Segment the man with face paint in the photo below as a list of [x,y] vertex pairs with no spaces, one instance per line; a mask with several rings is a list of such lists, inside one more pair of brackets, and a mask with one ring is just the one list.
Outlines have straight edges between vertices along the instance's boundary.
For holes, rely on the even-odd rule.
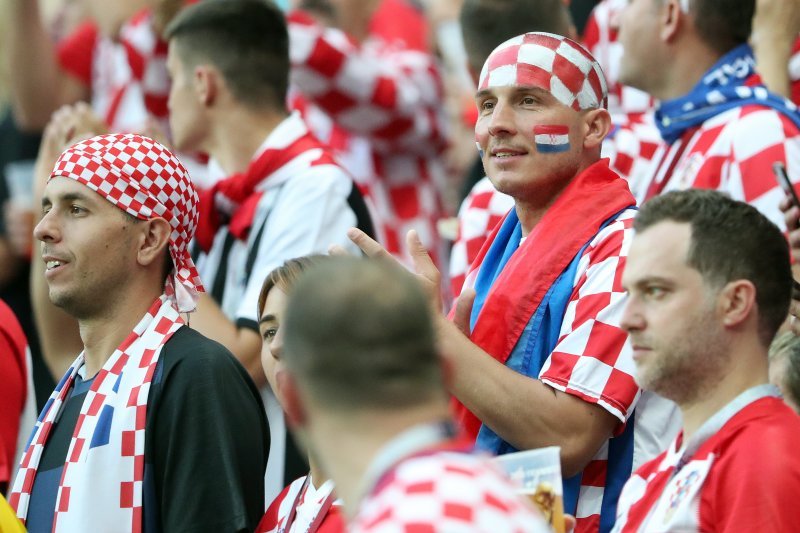
[[[452,362],[452,387],[459,424],[483,448],[497,454],[551,445],[561,445],[562,470],[565,478],[565,511],[577,516],[576,531],[608,531],[612,526],[620,486],[638,464],[662,451],[679,427],[675,405],[657,396],[641,393],[632,376],[633,364],[626,334],[619,326],[625,294],[619,281],[631,237],[635,202],[624,180],[610,170],[600,155],[601,144],[610,127],[605,81],[599,65],[580,45],[564,37],[543,33],[527,33],[497,46],[484,65],[476,98],[480,114],[475,134],[487,174],[497,189],[513,197],[515,204],[484,246],[465,281],[469,289],[459,298],[450,321],[439,321],[440,349]],[[408,238],[415,251],[417,273],[432,286],[440,279],[413,232]],[[352,229],[351,236],[369,255],[381,255],[377,246]]]
[[268,432],[259,393],[243,368],[225,348],[185,326],[181,313],[193,312],[202,286],[187,247],[198,221],[197,195],[183,165],[159,143],[139,135],[104,135],[79,142],[65,151],[57,162],[42,196],[42,216],[34,234],[41,241],[50,301],[78,320],[83,349],[47,401],[29,440],[8,500],[30,532],[115,531],[203,531],[211,524],[218,531],[252,531],[262,513]]

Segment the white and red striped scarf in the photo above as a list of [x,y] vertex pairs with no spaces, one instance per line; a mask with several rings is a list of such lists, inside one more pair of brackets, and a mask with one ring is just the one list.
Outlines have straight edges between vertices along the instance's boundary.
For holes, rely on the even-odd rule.
[[[138,532],[142,530],[142,501],[145,455],[144,451],[148,395],[161,350],[167,340],[184,324],[178,312],[166,294],[155,300],[146,314],[98,372],[83,402],[68,450],[58,490],[53,527],[53,532],[92,531],[125,531]],[[53,426],[66,402],[76,376],[85,362],[81,353],[54,390],[40,415],[22,460],[10,494],[9,502],[23,521],[27,518],[32,488],[42,454]]]
[[310,133],[299,114],[295,112],[281,123],[269,136],[261,151],[251,162],[246,170],[219,181],[213,186],[200,193],[200,217],[196,233],[197,242],[206,253],[210,250],[217,231],[224,225],[228,224],[228,229],[238,240],[246,240],[260,200],[268,185],[274,185],[276,180],[286,179],[311,166],[330,164],[339,166],[329,149]]

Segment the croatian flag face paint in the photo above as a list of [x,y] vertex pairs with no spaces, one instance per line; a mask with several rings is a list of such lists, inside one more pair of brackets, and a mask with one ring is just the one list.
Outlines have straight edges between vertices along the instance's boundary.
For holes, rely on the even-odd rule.
[[569,151],[570,147],[569,140],[569,128],[566,126],[552,125],[546,125],[542,126],[535,126],[533,131],[534,133],[534,139],[537,151],[541,153],[559,153]]

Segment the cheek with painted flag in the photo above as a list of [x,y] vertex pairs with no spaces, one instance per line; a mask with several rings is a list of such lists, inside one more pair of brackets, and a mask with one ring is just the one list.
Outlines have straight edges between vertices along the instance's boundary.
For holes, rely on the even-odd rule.
[[569,130],[568,126],[552,125],[544,125],[540,126],[535,126],[533,131],[534,135],[534,139],[537,151],[541,153],[559,153],[569,151],[570,147],[569,138]]

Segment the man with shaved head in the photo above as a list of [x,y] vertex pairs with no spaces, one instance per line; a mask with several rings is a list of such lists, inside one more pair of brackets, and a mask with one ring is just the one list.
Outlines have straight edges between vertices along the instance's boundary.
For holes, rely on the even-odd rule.
[[[601,145],[611,126],[604,75],[594,58],[573,40],[549,33],[527,33],[504,42],[491,53],[482,70],[476,100],[479,112],[475,135],[486,173],[496,189],[514,198],[514,206],[483,246],[466,279],[467,292],[458,299],[452,322],[440,322],[441,347],[453,364],[452,392],[460,425],[483,448],[497,454],[552,445],[560,445],[565,492],[565,511],[577,516],[576,532],[610,530],[620,486],[630,475],[632,467],[662,451],[678,427],[674,405],[656,396],[642,395],[633,378],[633,362],[620,321],[625,294],[619,282],[631,236],[635,202],[625,182],[600,159]],[[438,282],[438,274],[412,233],[408,239],[417,249],[417,271],[429,280]],[[379,253],[378,247],[353,230],[353,238],[369,253]]]

